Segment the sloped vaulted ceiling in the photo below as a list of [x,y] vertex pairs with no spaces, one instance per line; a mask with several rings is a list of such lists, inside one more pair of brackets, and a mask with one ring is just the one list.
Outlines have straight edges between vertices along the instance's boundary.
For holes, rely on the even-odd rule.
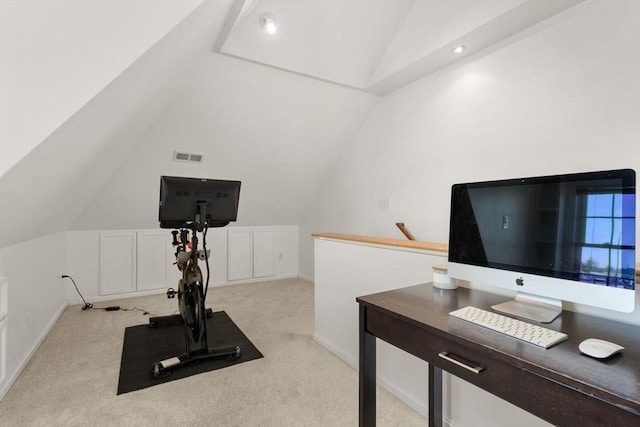
[[53,1],[29,0],[2,0],[0,5],[0,128],[0,177],[96,95],[201,4],[202,0],[165,1],[143,0],[130,2],[57,0]]
[[[211,53],[205,55],[187,78],[188,84],[148,131],[72,227],[76,229],[157,227],[158,188],[160,174],[238,180],[243,182],[238,225],[298,224],[341,156],[377,102],[376,94],[389,92],[454,61],[450,46],[463,41],[473,53],[580,1],[576,0],[462,0],[454,2],[435,0],[415,1],[411,0],[323,1],[235,0]],[[204,154],[204,163],[192,164],[171,161],[175,150]],[[259,21],[266,12],[275,16],[279,29],[274,36],[267,36]]]
[[[313,1],[241,0],[236,2],[235,14],[231,15],[214,48],[218,52],[381,95],[385,95],[416,80],[528,28],[582,1],[578,0],[376,0]],[[261,19],[267,14],[275,19],[277,30],[273,36],[266,36],[260,25]],[[461,45],[467,47],[461,54],[453,54],[452,49]]]
[[[157,227],[158,176],[165,174],[243,180],[239,224],[296,224],[360,126],[378,102],[378,95],[385,95],[453,62],[450,48],[459,42],[467,45],[466,55],[479,53],[483,48],[511,36],[582,0],[461,0],[449,3],[440,0],[352,1],[217,0],[200,2],[188,1],[193,12],[176,27],[91,98],[63,123],[54,123],[50,133],[39,145],[26,148],[27,155],[0,178],[0,247],[39,236],[70,229]],[[276,38],[266,39],[258,21],[267,10],[275,14],[280,26]],[[205,154],[205,162],[195,165],[172,162],[174,149]],[[43,115],[57,112],[53,101]],[[70,87],[83,83],[81,75]],[[80,54],[79,63],[91,61]],[[81,14],[81,10],[72,8],[70,14]],[[57,65],[55,55],[47,59]],[[84,28],[88,35],[97,29]],[[158,2],[147,1],[147,8]]]
[[[297,225],[303,213],[318,192],[347,144],[353,140],[360,126],[370,114],[377,101],[376,96],[232,58],[211,53],[204,57],[188,78],[188,84],[129,154],[91,204],[72,227],[76,229],[109,228],[157,228],[159,179],[162,175],[241,180],[242,185],[237,225]],[[204,154],[204,162],[195,164],[172,161],[174,150]]]
[[134,147],[185,80],[184,75],[191,67],[194,61],[209,51],[226,17],[231,1],[215,1],[202,4],[126,69],[5,174],[0,177],[0,247],[68,229],[122,162],[129,151]]

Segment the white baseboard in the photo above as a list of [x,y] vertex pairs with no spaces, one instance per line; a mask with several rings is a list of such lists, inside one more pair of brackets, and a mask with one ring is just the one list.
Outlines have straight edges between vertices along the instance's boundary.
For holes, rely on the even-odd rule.
[[2,400],[6,394],[11,388],[37,350],[57,322],[68,306],[69,305],[65,304],[59,308],[59,309],[42,331],[38,339],[34,344],[30,351],[26,355],[19,365],[17,369],[8,377],[4,383],[0,385],[0,400]]
[[[141,291],[97,296],[86,297],[87,302],[90,303],[103,302],[113,300],[125,299],[129,298],[153,295],[166,293],[167,289],[172,286],[168,286],[164,288]],[[72,298],[68,298],[68,305],[74,305],[83,304],[82,299],[77,295]]]
[[400,389],[392,383],[381,377],[377,375],[377,384],[384,389],[396,397],[401,401],[414,410],[420,414],[426,417],[428,416],[428,405],[424,403],[418,401],[414,399],[410,396],[405,393]]
[[312,336],[313,340],[328,350],[356,370],[359,370],[359,361],[354,359],[327,340],[323,337],[319,335],[314,332]]
[[[428,406],[424,403],[417,401],[405,393],[391,382],[387,381],[384,377],[377,375],[376,380],[378,385],[396,397],[401,401],[423,416],[428,417]],[[315,341],[324,347],[357,371],[359,371],[359,361],[354,359],[339,349],[326,339],[314,333],[312,337],[314,341]]]
[[297,277],[301,279],[311,283],[315,283],[314,278],[314,277],[309,276],[302,274],[298,274],[298,276]]
[[253,283],[275,281],[285,279],[296,278],[299,276],[296,274],[282,274],[280,275],[269,276],[263,277],[246,279],[242,279],[230,281],[226,281],[216,282],[210,285],[210,287],[217,287],[228,286],[232,285]]
[[[166,293],[167,289],[171,287],[177,290],[177,285],[166,285],[168,286],[156,289],[115,294],[86,297],[87,302],[91,303],[139,297]],[[271,281],[294,278],[298,278],[298,274],[282,274],[284,275],[271,276],[258,278],[244,279],[232,281],[222,281],[209,284],[210,287],[219,287],[243,284]],[[74,295],[74,297],[68,299],[69,305],[83,304],[82,300],[78,295]]]

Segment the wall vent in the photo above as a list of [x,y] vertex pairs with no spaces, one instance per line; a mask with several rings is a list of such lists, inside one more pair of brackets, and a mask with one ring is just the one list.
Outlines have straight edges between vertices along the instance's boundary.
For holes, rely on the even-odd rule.
[[203,163],[204,158],[203,154],[194,153],[190,153],[182,151],[174,151],[173,160],[178,161],[196,163]]

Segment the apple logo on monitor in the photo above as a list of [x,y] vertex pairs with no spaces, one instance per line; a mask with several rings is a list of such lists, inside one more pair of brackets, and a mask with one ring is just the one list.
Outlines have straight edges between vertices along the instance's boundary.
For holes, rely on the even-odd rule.
[[522,277],[520,277],[515,280],[517,286],[524,286],[524,281]]

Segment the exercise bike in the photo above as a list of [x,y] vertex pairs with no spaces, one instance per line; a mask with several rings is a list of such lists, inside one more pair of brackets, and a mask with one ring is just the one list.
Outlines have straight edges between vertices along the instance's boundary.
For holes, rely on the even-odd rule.
[[[167,298],[173,298],[177,295],[180,315],[154,317],[149,320],[151,327],[158,327],[168,323],[183,323],[185,336],[185,353],[152,364],[152,372],[154,379],[166,375],[169,371],[190,363],[197,363],[206,359],[223,358],[228,361],[233,361],[241,357],[241,350],[239,346],[216,347],[209,347],[207,339],[207,318],[212,316],[212,310],[204,308],[208,288],[209,274],[209,252],[206,248],[206,236],[208,228],[206,217],[206,202],[198,203],[198,211],[193,222],[187,223],[181,223],[179,229],[172,231],[173,239],[172,244],[176,249],[176,266],[182,273],[182,277],[179,281],[177,291],[170,287],[167,293]],[[207,278],[205,283],[199,264],[199,260],[204,260],[207,268]],[[203,249],[198,248],[198,232],[202,233]],[[169,228],[170,223],[163,223],[160,227]]]

